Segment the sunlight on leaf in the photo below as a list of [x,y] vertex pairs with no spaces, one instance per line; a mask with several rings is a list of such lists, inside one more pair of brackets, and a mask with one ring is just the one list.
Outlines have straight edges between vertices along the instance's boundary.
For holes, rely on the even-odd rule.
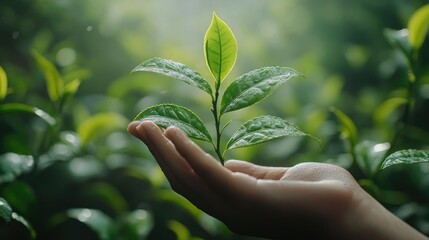
[[31,238],[34,239],[35,239],[37,235],[36,232],[30,223],[25,218],[14,212],[12,213],[12,217],[15,221],[19,222],[25,226],[30,233]]
[[136,116],[134,120],[138,120],[141,121],[145,120],[153,122],[162,128],[167,128],[170,126],[174,126],[179,128],[191,138],[211,142],[212,140],[211,136],[201,119],[194,113],[190,110],[184,107],[171,104],[161,104],[154,106],[150,107],[144,110]]
[[98,236],[100,240],[111,240],[115,239],[115,228],[113,220],[108,216],[104,213],[99,210],[93,209],[82,208],[80,209],[70,209],[66,212],[68,217],[73,218],[86,225],[95,232]]
[[396,49],[400,51],[400,52],[407,61],[410,61],[412,58],[412,54],[411,47],[409,43],[408,38],[409,34],[408,29],[395,30],[391,29],[385,29],[383,32],[388,42]]
[[22,224],[30,233],[30,235],[31,239],[35,239],[37,235],[36,232],[32,226],[25,218],[14,212],[13,212],[11,207],[8,202],[4,199],[0,197],[0,216],[5,222],[9,222],[12,220],[14,220]]
[[427,4],[417,10],[411,17],[408,23],[409,36],[408,37],[409,42],[413,49],[417,50],[421,49],[420,48],[423,44],[428,32],[429,28],[429,4]]
[[227,112],[234,111],[254,104],[262,100],[276,90],[280,86],[290,79],[299,76],[300,74],[291,68],[281,67],[265,67],[254,70],[239,77],[232,83],[226,89],[221,101],[221,108],[220,113],[223,114]]
[[139,71],[157,73],[183,81],[189,85],[197,87],[211,95],[212,94],[212,90],[210,86],[206,80],[197,72],[188,67],[181,63],[175,62],[171,60],[164,59],[156,57],[157,58],[150,59],[142,63],[132,70],[132,72],[141,72]]
[[36,61],[39,67],[43,73],[46,81],[48,94],[51,100],[55,102],[56,101],[62,96],[64,88],[63,83],[63,81],[58,71],[54,65],[48,60],[43,56],[36,51],[33,51],[32,54]]
[[64,90],[64,94],[67,94],[74,95],[77,91],[78,90],[81,83],[81,80],[79,79],[75,79],[66,84]]
[[169,229],[173,231],[176,235],[176,239],[179,240],[189,240],[191,237],[191,235],[188,229],[183,224],[179,222],[174,220],[170,220],[168,223],[168,225]]
[[357,144],[354,150],[355,150],[356,160],[358,165],[367,176],[374,176],[378,170],[379,165],[384,159],[386,153],[390,148],[390,143],[384,142],[386,143],[379,143],[367,141],[364,141]]
[[389,167],[397,165],[410,164],[425,163],[429,163],[429,151],[421,150],[410,149],[408,150],[402,150],[395,152],[387,157],[384,161],[380,169],[381,170],[382,170]]
[[10,104],[6,104],[0,105],[0,114],[9,113],[27,113],[32,114],[42,119],[47,123],[52,126],[56,125],[56,120],[50,115],[44,111],[38,108],[18,103],[8,103]]
[[318,141],[318,140],[310,135],[303,132],[296,126],[278,117],[272,116],[261,116],[250,120],[243,124],[231,138],[227,144],[227,149],[239,148],[244,147],[255,145],[261,143],[274,139],[281,137],[288,136],[309,136]]
[[9,222],[12,218],[12,209],[6,200],[2,198],[0,198],[0,217],[7,222]]
[[138,209],[131,212],[128,212],[125,216],[121,217],[120,222],[120,227],[119,236],[121,236],[121,239],[148,239],[148,236],[153,228],[155,224],[153,215],[149,212],[142,209]]
[[62,96],[60,105],[63,106],[69,101],[71,100],[78,90],[81,83],[81,80],[79,79],[74,79],[66,84],[64,88],[63,98]]
[[14,153],[7,153],[0,155],[0,183],[2,183],[12,181],[18,176],[29,171],[33,168],[34,164],[34,160],[32,156],[25,155],[21,155]]
[[30,215],[34,212],[37,205],[37,198],[33,189],[30,185],[22,181],[16,180],[4,186],[2,190],[2,194],[4,198],[8,201],[14,210],[15,211],[26,216]]
[[128,120],[119,114],[114,112],[107,112],[105,113],[100,113],[93,116],[87,119],[81,123],[78,127],[77,132],[83,144],[87,144],[96,138],[101,136],[105,136],[106,133],[112,132],[118,129],[123,129],[127,126]]
[[3,100],[7,94],[8,83],[7,76],[7,75],[3,68],[0,65],[0,100]]
[[223,81],[230,72],[234,66],[236,61],[238,49],[237,43],[234,35],[232,31],[225,22],[220,19],[214,12],[213,14],[212,21],[205,35],[204,40],[204,52],[207,64],[213,76],[217,82]]

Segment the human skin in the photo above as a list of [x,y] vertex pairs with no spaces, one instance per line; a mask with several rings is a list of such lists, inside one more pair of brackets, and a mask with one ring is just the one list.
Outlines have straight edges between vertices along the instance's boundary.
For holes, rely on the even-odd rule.
[[221,221],[232,231],[238,234],[276,239],[375,239],[380,240],[427,239],[426,237],[395,216],[363,190],[347,170],[335,165],[320,163],[303,163],[290,167],[264,167],[243,161],[233,160],[227,161],[223,166],[210,155],[205,152],[194,143],[178,128],[171,127],[164,131],[150,121],[131,122],[127,130],[146,144],[167,178],[173,190],[186,198],[198,208]]

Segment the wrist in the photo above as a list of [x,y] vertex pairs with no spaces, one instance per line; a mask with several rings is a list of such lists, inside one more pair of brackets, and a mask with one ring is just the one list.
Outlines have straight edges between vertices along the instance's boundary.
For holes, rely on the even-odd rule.
[[354,194],[355,201],[353,202],[347,215],[343,221],[344,236],[349,236],[344,239],[364,239],[369,240],[373,239],[380,240],[386,239],[387,240],[413,239],[417,240],[422,239],[429,239],[397,217],[362,189],[361,189]]

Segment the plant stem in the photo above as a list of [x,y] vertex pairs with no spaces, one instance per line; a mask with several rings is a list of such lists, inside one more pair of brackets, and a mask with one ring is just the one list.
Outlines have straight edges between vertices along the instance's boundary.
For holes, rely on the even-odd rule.
[[220,149],[221,132],[220,127],[220,119],[221,117],[219,113],[218,112],[218,103],[219,95],[220,81],[216,83],[215,90],[215,95],[213,99],[212,98],[212,103],[213,107],[212,110],[215,122],[216,132],[216,143],[217,144],[213,145],[216,153],[222,165],[224,165],[224,159]]
[[[417,58],[414,59],[416,60],[412,59],[408,64],[408,80],[407,97],[407,101],[401,117],[398,123],[398,129],[394,135],[392,139],[390,149],[386,153],[384,157],[385,158],[395,151],[395,149],[399,142],[406,127],[407,127],[412,110],[415,98],[414,94],[415,92],[415,88],[416,76],[415,71],[416,73],[416,68]],[[381,168],[383,161],[381,161],[378,166],[377,169]]]

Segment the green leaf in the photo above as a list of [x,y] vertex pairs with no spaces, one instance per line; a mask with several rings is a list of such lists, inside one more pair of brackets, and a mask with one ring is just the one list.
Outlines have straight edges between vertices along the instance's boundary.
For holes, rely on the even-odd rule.
[[155,197],[157,201],[164,203],[165,202],[179,207],[184,210],[185,210],[196,220],[200,219],[201,215],[202,216],[203,212],[194,205],[179,195],[171,191],[161,189],[155,193]]
[[77,91],[78,90],[81,83],[81,80],[79,79],[74,79],[65,85],[64,90],[64,94],[74,95]]
[[359,142],[354,149],[357,163],[360,168],[366,175],[366,176],[370,177],[374,176],[377,172],[380,164],[384,159],[386,153],[390,148],[390,143],[378,143],[367,141]]
[[75,94],[78,90],[81,83],[81,80],[79,79],[74,79],[66,84],[64,88],[63,96],[61,99],[60,106],[62,107],[69,101],[70,101]]
[[36,211],[37,199],[35,193],[31,186],[26,183],[22,181],[13,181],[5,186],[2,190],[3,197],[7,200],[14,210],[18,212],[27,216],[32,214]]
[[234,111],[254,104],[262,100],[273,92],[281,85],[293,77],[299,76],[300,74],[291,68],[281,67],[264,67],[259,69],[254,70],[239,77],[232,83],[228,87],[225,91],[221,101],[221,107],[220,111],[221,115],[227,112]]
[[7,94],[8,82],[6,73],[2,67],[0,65],[0,100],[3,100]]
[[6,104],[0,105],[0,114],[9,113],[27,113],[32,114],[40,118],[50,125],[53,126],[56,124],[56,120],[50,115],[44,111],[38,108],[18,103],[10,103]]
[[116,230],[114,224],[113,220],[108,216],[102,212],[95,209],[79,208],[77,209],[69,209],[66,213],[68,217],[73,218],[88,226],[91,229],[97,234],[100,240],[111,240],[115,239]]
[[2,198],[0,198],[0,217],[7,222],[9,222],[12,218],[12,209],[6,200]]
[[243,124],[237,131],[230,139],[227,144],[227,149],[231,149],[245,147],[261,143],[277,138],[285,136],[309,136],[318,141],[317,139],[303,132],[296,126],[278,117],[272,116],[261,116],[250,120]]
[[173,220],[169,220],[168,225],[169,229],[173,231],[175,233],[176,237],[177,240],[189,240],[191,237],[191,235],[189,231],[186,227],[186,226],[177,221]]
[[344,139],[348,139],[353,149],[357,142],[357,129],[355,125],[351,119],[345,114],[343,112],[336,108],[332,107],[331,110],[340,122],[340,129],[342,136]]
[[398,30],[386,29],[383,32],[388,42],[396,49],[400,51],[407,61],[411,62],[412,56],[411,46],[410,45],[408,39],[408,35],[409,33],[407,29]]
[[230,28],[214,13],[213,14],[212,21],[205,35],[204,40],[204,51],[206,62],[213,76],[216,80],[219,83],[225,79],[230,72],[234,66],[236,61],[238,49],[237,43],[234,35]]
[[117,214],[121,214],[125,212],[128,208],[127,203],[124,198],[121,194],[116,188],[109,184],[102,182],[96,182],[87,187],[83,193],[83,196],[87,199],[94,199],[98,201],[102,202]]
[[25,218],[14,212],[13,212],[11,207],[8,202],[4,199],[0,197],[0,217],[7,222],[9,222],[12,220],[14,220],[22,224],[29,230],[31,238],[34,239],[36,238],[36,233],[34,229],[31,225]]
[[32,54],[36,61],[39,67],[43,73],[46,81],[48,94],[51,100],[52,101],[56,101],[62,96],[64,88],[63,83],[63,81],[58,71],[54,65],[48,60],[36,51],[33,51]]
[[156,57],[148,60],[139,65],[132,70],[132,72],[141,72],[139,71],[148,72],[159,73],[164,75],[170,77],[181,80],[190,85],[197,87],[211,95],[212,94],[212,90],[210,86],[206,80],[197,72],[186,66],[184,64],[169,60]]
[[374,112],[374,120],[375,120],[377,124],[382,125],[386,123],[386,121],[389,117],[399,106],[404,105],[407,103],[407,99],[403,98],[391,98],[382,103]]
[[34,164],[34,160],[32,156],[25,155],[21,155],[14,153],[6,153],[1,155],[0,156],[0,183],[2,183],[12,181],[18,176],[24,173],[28,172],[33,168]]
[[101,136],[105,136],[106,133],[114,131],[118,129],[122,129],[126,126],[128,121],[121,115],[117,113],[111,112],[105,113],[100,113],[93,116],[87,119],[80,124],[77,130],[77,132],[83,144],[87,144],[96,138]]
[[139,113],[134,119],[140,121],[144,120],[151,121],[163,128],[167,128],[170,126],[175,126],[179,128],[187,134],[191,138],[211,142],[212,138],[201,119],[194,113],[190,110],[184,107],[171,104],[162,104],[153,106],[146,109]]
[[401,150],[393,153],[386,158],[381,166],[380,170],[382,170],[389,167],[397,165],[410,164],[425,163],[429,163],[429,151],[421,150],[410,149],[408,150]]
[[417,10],[411,17],[408,23],[408,27],[409,33],[408,37],[409,43],[414,50],[419,50],[422,45],[427,35],[427,33],[429,29],[429,4],[426,4]]
[[149,235],[154,226],[154,219],[151,213],[145,210],[141,209],[137,209],[124,215],[120,218],[119,225],[119,230],[118,235],[121,236],[121,239],[148,239],[148,235]]
[[32,226],[25,218],[14,212],[12,214],[12,219],[13,219],[18,222],[25,226],[30,233],[31,238],[34,239],[35,239],[37,235],[36,232]]

